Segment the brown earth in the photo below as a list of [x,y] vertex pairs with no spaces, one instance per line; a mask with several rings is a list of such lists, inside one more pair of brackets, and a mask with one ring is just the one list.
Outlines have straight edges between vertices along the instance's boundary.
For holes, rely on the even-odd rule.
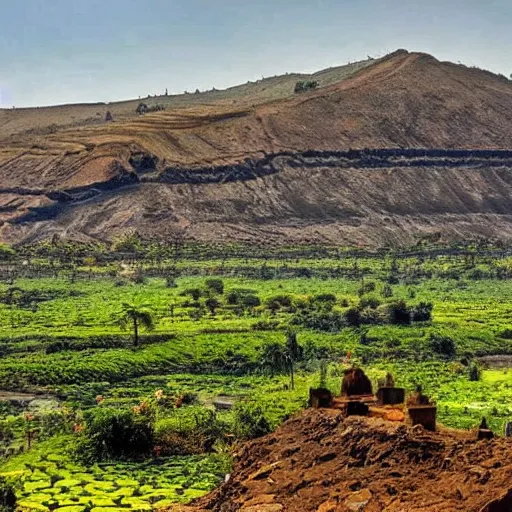
[[429,433],[418,426],[413,428],[375,418],[343,417],[339,411],[310,409],[286,422],[274,433],[245,445],[236,455],[234,470],[228,482],[191,506],[174,507],[173,512],[367,512],[509,512],[512,508],[512,441],[501,438],[476,442],[476,433],[441,428],[437,433]]
[[[189,237],[202,240],[255,242],[263,239],[278,243],[315,242],[407,245],[423,236],[440,235],[447,239],[477,237],[512,239],[510,208],[510,162],[504,160],[499,168],[482,160],[475,165],[388,167],[314,164],[306,166],[277,165],[279,171],[249,179],[202,183],[191,180],[174,183],[171,176],[201,170],[206,173],[217,174],[220,166],[236,166],[249,157],[254,161],[282,152],[300,155],[308,149],[324,151],[357,148],[512,148],[512,82],[489,72],[441,62],[428,55],[399,51],[385,58],[327,70],[312,76],[321,83],[317,91],[296,95],[292,88],[301,75],[286,75],[223,91],[143,100],[147,103],[165,103],[167,111],[135,116],[136,101],[107,105],[80,105],[33,109],[0,110],[0,240],[11,242],[34,241],[58,233],[77,239],[109,239],[129,229],[160,232],[172,225],[187,226]],[[114,122],[104,122],[106,109],[113,113]]]

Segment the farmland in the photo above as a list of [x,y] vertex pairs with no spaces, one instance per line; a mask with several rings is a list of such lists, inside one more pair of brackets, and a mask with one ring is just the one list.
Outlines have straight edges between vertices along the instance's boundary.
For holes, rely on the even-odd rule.
[[[352,362],[364,366],[374,385],[389,372],[410,392],[418,385],[437,403],[439,422],[448,427],[473,429],[485,415],[490,427],[501,435],[504,423],[512,418],[512,374],[506,367],[485,367],[480,358],[491,355],[512,356],[512,261],[504,251],[469,251],[395,257],[392,253],[373,255],[334,252],[324,255],[290,252],[279,255],[209,255],[154,259],[148,256],[103,261],[98,257],[50,258],[40,253],[21,254],[3,265],[5,278],[0,285],[0,391],[39,394],[39,404],[4,403],[0,411],[3,459],[0,471],[16,484],[19,505],[28,510],[65,510],[69,512],[115,510],[149,510],[175,502],[187,502],[217,486],[230,470],[229,453],[235,444],[269,430],[306,405],[309,387],[323,384],[338,393],[343,369]],[[154,438],[144,453],[100,453],[87,435],[95,422],[101,427],[117,413],[140,427],[150,426]],[[285,369],[265,365],[266,347],[287,343],[293,331],[302,350],[294,363],[294,383]],[[121,321],[128,305],[152,316],[148,330],[141,323],[136,344],[132,325]],[[218,399],[235,404],[234,408],[213,408]]]

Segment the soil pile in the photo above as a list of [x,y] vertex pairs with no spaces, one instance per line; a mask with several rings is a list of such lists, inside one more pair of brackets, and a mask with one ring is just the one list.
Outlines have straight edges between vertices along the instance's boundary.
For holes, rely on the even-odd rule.
[[375,418],[343,417],[338,411],[310,409],[283,424],[275,433],[249,443],[237,453],[234,470],[228,482],[192,506],[173,509],[185,512],[213,511],[218,512],[363,512],[506,512],[512,510],[512,441],[501,438],[476,442],[476,433],[443,429],[435,433],[427,432],[420,427],[409,427]]

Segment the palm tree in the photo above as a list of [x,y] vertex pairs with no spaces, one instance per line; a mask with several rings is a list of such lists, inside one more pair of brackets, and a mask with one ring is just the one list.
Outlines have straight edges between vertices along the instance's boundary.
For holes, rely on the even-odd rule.
[[264,346],[261,361],[262,366],[270,370],[272,377],[275,373],[282,372],[288,372],[290,376],[292,391],[294,388],[295,366],[295,362],[302,360],[303,356],[303,349],[298,343],[296,333],[292,331],[288,331],[287,336],[286,345],[276,342],[269,343]]
[[289,370],[290,374],[291,382],[291,389],[294,390],[294,366],[295,362],[303,360],[303,347],[298,344],[296,332],[290,329],[287,332],[287,336],[285,348],[285,361]]
[[286,365],[286,356],[283,345],[277,342],[272,342],[264,345],[261,360],[261,364],[265,369],[269,370],[273,377],[276,373],[282,372]]
[[152,311],[149,309],[148,305],[143,304],[139,305],[127,303],[122,303],[122,310],[118,319],[118,323],[123,330],[133,327],[133,343],[134,347],[137,347],[139,343],[139,328],[143,328],[151,332],[154,328],[154,320]]

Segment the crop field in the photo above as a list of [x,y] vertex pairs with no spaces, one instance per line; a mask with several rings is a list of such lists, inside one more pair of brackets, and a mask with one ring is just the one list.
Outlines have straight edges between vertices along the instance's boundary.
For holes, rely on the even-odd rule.
[[[36,262],[40,269],[51,268],[54,277],[31,277],[21,264],[9,262],[11,277],[0,283],[0,391],[6,398],[0,405],[0,472],[15,486],[20,510],[104,511],[125,510],[153,510],[174,502],[185,503],[210,491],[230,472],[230,452],[239,442],[264,434],[307,405],[309,387],[325,386],[339,394],[343,370],[354,363],[363,367],[375,387],[391,371],[397,384],[412,392],[419,386],[437,405],[439,422],[447,427],[473,429],[485,417],[490,427],[501,436],[506,422],[512,419],[512,375],[506,362],[512,354],[512,259],[487,254],[470,258],[458,255],[401,258],[337,255],[321,257],[183,259],[172,263],[150,261],[100,264],[82,260],[72,268],[50,266],[42,258]],[[115,443],[115,437],[137,440],[132,451]],[[499,356],[500,367],[482,363],[485,356]],[[15,396],[20,393],[32,394],[38,399],[25,402]]]

